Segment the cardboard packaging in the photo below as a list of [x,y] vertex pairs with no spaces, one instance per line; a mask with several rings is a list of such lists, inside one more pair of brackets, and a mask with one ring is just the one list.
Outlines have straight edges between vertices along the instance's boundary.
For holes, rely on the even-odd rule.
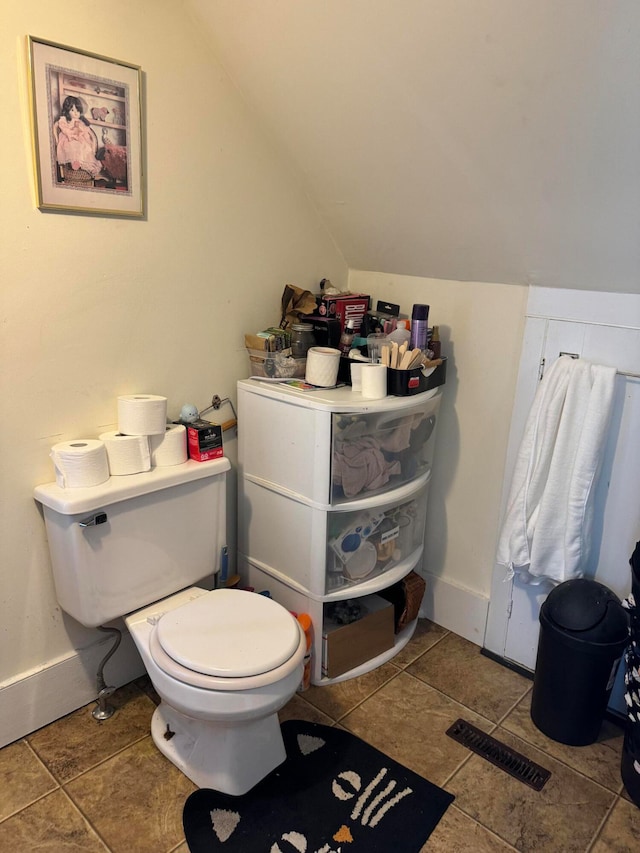
[[187,443],[189,458],[200,462],[218,458],[223,456],[223,449],[222,426],[200,419],[190,423],[184,423],[187,433]]
[[322,316],[336,319],[340,321],[340,331],[342,332],[346,326],[348,320],[354,320],[354,328],[356,336],[360,329],[364,315],[369,310],[370,296],[363,294],[350,294],[342,296],[323,296],[318,302],[316,313]]
[[340,321],[335,318],[317,315],[304,316],[304,322],[313,325],[313,331],[317,346],[321,346],[334,348],[338,348],[341,335],[341,326]]
[[347,625],[339,625],[326,618],[323,624],[322,647],[322,675],[333,679],[393,647],[395,620],[393,604],[376,595],[359,599],[364,612],[360,619]]
[[265,352],[274,352],[286,351],[290,346],[290,334],[288,331],[271,328],[255,334],[245,334],[245,345],[247,349]]

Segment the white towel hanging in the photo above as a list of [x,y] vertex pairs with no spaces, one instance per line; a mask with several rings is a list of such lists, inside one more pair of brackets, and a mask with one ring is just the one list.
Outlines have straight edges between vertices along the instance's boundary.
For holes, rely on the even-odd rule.
[[563,355],[552,365],[539,385],[526,425],[516,461],[510,493],[498,545],[497,562],[506,566],[511,577],[516,572],[529,582],[538,582],[546,577],[556,583],[583,575],[589,556],[593,518],[593,498],[612,410],[616,370]]

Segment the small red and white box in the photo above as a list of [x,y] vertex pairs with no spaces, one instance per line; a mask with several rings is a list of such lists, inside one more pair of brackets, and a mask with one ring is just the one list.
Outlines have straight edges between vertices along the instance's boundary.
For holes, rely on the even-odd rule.
[[223,449],[222,426],[200,419],[190,423],[185,423],[187,434],[187,442],[189,458],[199,462],[215,459],[223,456]]

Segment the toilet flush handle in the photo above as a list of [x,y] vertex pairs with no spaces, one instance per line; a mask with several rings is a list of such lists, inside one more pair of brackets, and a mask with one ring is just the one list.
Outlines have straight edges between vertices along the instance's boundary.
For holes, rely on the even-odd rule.
[[94,526],[106,523],[108,519],[106,512],[100,512],[86,518],[79,522],[79,526],[83,528]]

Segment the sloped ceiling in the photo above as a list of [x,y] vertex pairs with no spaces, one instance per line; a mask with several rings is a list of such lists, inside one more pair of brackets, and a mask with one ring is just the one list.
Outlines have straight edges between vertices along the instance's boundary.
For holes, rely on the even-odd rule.
[[212,50],[274,140],[286,152],[351,268],[459,280],[520,283],[640,293],[640,3],[636,0],[252,0],[187,0],[186,5],[211,40]]

